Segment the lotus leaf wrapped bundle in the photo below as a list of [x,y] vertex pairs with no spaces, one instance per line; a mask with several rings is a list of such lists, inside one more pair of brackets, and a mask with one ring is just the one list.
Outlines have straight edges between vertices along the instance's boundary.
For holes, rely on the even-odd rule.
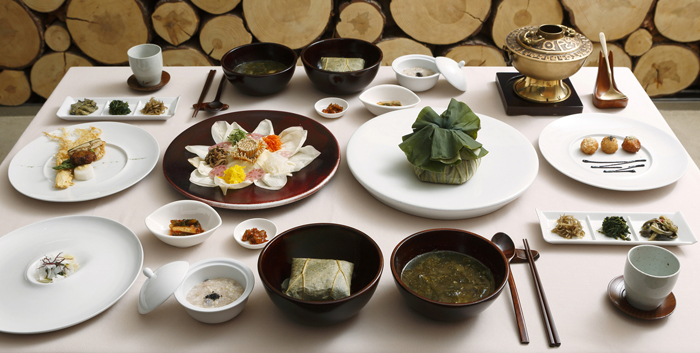
[[291,297],[304,300],[319,301],[335,300],[347,297],[351,294],[350,290],[352,274],[354,266],[351,262],[340,260],[303,258],[292,258],[291,278],[282,285],[285,294]]

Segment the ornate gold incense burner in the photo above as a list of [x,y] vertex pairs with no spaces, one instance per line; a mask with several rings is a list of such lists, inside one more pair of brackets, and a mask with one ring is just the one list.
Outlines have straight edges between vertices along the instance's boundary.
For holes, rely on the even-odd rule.
[[574,29],[560,25],[542,25],[519,28],[508,34],[503,48],[507,62],[515,67],[524,77],[518,79],[513,86],[516,94],[526,100],[541,103],[557,103],[565,100],[571,95],[571,89],[562,81],[576,73],[583,65],[586,59],[592,51],[592,43],[584,36],[578,33]]

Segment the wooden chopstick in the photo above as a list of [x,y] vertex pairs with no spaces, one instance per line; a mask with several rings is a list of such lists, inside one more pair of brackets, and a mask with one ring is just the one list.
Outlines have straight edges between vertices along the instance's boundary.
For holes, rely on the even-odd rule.
[[532,257],[527,239],[523,239],[526,254],[530,267],[533,279],[535,283],[537,292],[539,299],[542,313],[549,340],[549,347],[557,347],[561,345],[561,342],[553,319],[551,313],[539,276],[534,260]]
[[201,94],[199,98],[198,102],[195,108],[192,118],[196,117],[200,109],[205,96],[209,89],[216,71],[216,70],[211,69],[209,73]]

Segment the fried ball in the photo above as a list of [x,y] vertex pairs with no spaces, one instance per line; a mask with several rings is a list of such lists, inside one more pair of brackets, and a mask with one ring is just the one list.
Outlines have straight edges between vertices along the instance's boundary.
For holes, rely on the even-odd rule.
[[641,147],[641,143],[640,142],[636,137],[632,136],[626,136],[622,144],[622,149],[626,151],[631,153],[635,153],[639,151]]
[[587,137],[582,140],[581,145],[581,151],[586,154],[590,155],[594,154],[597,150],[599,146],[597,141],[592,137]]
[[608,154],[611,154],[616,152],[618,148],[618,144],[616,138],[612,136],[606,136],[601,142],[601,147],[602,151]]

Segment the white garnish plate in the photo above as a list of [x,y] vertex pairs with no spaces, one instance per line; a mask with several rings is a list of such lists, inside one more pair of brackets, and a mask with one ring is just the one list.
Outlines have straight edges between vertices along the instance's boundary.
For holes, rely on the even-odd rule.
[[[76,121],[93,121],[108,120],[135,121],[158,120],[166,120],[174,116],[180,97],[152,97],[155,99],[163,102],[167,109],[162,115],[150,115],[142,114],[141,110],[151,98],[150,96],[141,98],[133,97],[81,97],[75,98],[68,95],[57,112],[58,117],[65,120]],[[72,104],[85,99],[90,99],[96,102],[98,109],[94,112],[88,115],[73,115],[69,114],[70,109]],[[128,115],[113,115],[109,114],[109,104],[114,100],[121,100],[127,102],[131,111]]]

